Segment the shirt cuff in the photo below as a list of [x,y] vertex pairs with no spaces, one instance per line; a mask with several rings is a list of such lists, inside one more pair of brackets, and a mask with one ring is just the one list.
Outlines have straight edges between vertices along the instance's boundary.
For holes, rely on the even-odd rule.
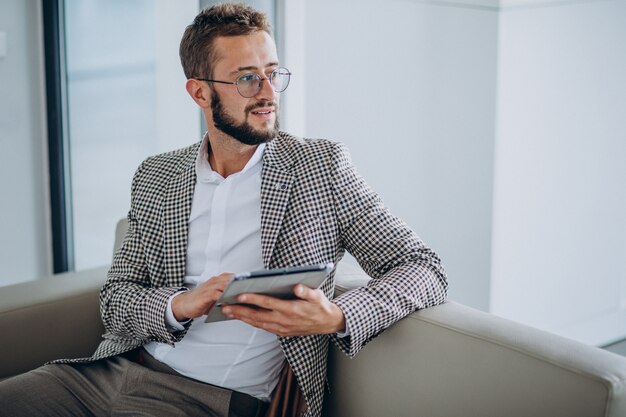
[[349,327],[347,321],[346,322],[345,330],[342,332],[338,332],[337,331],[336,336],[340,338],[344,338],[350,336],[350,332]]
[[183,322],[179,322],[174,316],[172,309],[172,302],[175,297],[181,295],[184,291],[179,291],[171,296],[168,301],[165,316],[165,323],[169,331],[173,333],[173,332],[185,330],[184,325],[191,320],[187,320]]

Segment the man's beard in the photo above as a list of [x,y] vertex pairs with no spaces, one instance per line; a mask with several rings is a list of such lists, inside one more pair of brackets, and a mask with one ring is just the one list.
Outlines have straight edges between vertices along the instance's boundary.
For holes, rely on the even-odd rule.
[[[213,91],[211,104],[213,121],[216,128],[234,138],[244,144],[249,145],[256,145],[270,141],[277,136],[279,128],[278,105],[274,102],[263,102],[251,105],[245,108],[246,120],[239,124],[229,115],[227,114],[217,93]],[[266,107],[273,106],[275,113],[275,122],[273,128],[265,131],[259,131],[254,129],[247,121],[247,114],[255,108]]]

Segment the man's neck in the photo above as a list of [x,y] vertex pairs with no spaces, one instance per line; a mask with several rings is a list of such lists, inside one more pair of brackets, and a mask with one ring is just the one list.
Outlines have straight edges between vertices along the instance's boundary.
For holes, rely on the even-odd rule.
[[257,149],[258,145],[246,145],[231,137],[220,132],[209,132],[209,152],[208,159],[212,169],[224,178],[241,171],[252,157]]

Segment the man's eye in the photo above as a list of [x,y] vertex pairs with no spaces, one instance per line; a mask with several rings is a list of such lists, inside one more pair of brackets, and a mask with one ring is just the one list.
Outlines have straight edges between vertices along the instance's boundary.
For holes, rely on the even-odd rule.
[[248,82],[258,79],[258,76],[255,74],[246,74],[239,77],[239,81]]

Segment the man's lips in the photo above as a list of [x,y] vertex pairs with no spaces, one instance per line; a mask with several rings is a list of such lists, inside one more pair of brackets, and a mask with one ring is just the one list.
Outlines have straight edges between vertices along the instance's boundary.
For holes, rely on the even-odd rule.
[[269,108],[269,107],[267,108],[259,108],[252,111],[251,112],[252,114],[263,115],[267,115],[275,112],[274,108]]
[[271,107],[265,107],[261,108],[257,108],[251,111],[250,113],[255,117],[265,122],[265,121],[270,122],[272,121],[274,117],[275,109]]

